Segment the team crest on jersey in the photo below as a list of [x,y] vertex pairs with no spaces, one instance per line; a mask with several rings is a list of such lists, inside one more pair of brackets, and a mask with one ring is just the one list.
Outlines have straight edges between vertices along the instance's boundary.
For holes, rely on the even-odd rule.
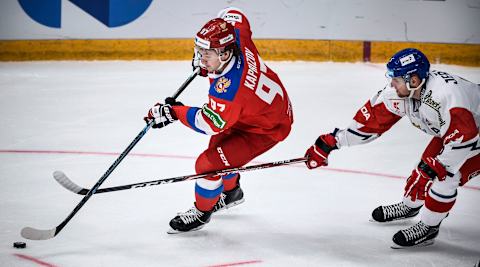
[[227,78],[224,77],[220,77],[222,78],[219,78],[215,85],[215,91],[218,93],[222,93],[227,92],[227,88],[231,85],[231,80]]

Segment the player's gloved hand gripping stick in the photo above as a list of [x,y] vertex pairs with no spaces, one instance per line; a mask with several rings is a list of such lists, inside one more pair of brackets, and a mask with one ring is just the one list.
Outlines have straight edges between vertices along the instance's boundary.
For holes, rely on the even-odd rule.
[[[86,194],[69,215],[57,226],[52,229],[46,230],[41,230],[30,227],[26,227],[21,230],[21,234],[24,238],[32,240],[44,240],[52,238],[56,236],[66,225],[81,208],[88,200],[99,188],[101,185],[113,171],[141,139],[152,126],[155,122],[155,120],[149,120],[147,124],[142,130],[114,162],[97,182]],[[193,72],[174,94],[173,97],[175,99],[180,95],[199,73],[200,69],[196,68]]]

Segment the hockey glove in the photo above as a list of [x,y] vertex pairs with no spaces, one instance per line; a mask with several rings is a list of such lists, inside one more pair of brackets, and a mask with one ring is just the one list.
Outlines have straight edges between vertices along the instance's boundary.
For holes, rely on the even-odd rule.
[[314,145],[311,146],[306,152],[305,156],[307,159],[306,164],[309,169],[313,169],[322,166],[328,166],[328,157],[329,153],[333,150],[338,149],[336,145],[337,142],[333,134],[325,134],[318,137]]
[[192,59],[192,67],[194,71],[198,66],[200,68],[200,72],[197,74],[203,77],[207,77],[208,75],[208,70],[203,67],[201,63],[201,55],[199,51],[195,48],[194,49],[194,53]]
[[412,172],[412,173],[408,179],[405,187],[405,191],[404,196],[407,197],[409,196],[412,201],[419,200],[425,200],[425,196],[432,184],[434,179],[436,178],[441,181],[445,180],[447,173],[444,167],[439,161],[432,157],[427,157],[422,159],[416,168]]
[[178,120],[171,106],[172,105],[156,103],[156,105],[149,110],[147,116],[143,119],[148,123],[153,120],[154,120],[154,125],[153,123],[152,128],[161,128],[177,120]]
[[173,106],[184,106],[184,104],[183,103],[178,101],[172,97],[167,97],[165,100],[165,104],[167,104]]

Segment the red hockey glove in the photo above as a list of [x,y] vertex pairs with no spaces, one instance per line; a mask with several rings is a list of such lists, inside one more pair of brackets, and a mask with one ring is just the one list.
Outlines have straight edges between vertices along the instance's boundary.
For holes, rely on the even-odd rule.
[[405,190],[404,197],[410,196],[412,201],[419,200],[425,200],[426,193],[427,193],[435,178],[441,181],[445,180],[447,172],[442,164],[433,157],[427,157],[422,159],[416,168],[412,172],[412,173],[408,179],[404,190]]
[[148,123],[153,120],[154,120],[154,125],[153,123],[152,128],[161,128],[177,120],[177,118],[174,113],[172,108],[171,105],[157,103],[156,105],[149,110],[147,116],[143,119]]
[[194,53],[192,59],[192,67],[194,71],[197,67],[200,68],[200,72],[197,74],[203,77],[207,77],[208,75],[208,70],[203,67],[202,68],[201,59],[201,54],[198,52],[196,48],[194,48]]
[[311,146],[306,152],[305,157],[307,157],[306,165],[309,169],[313,169],[322,166],[328,166],[328,156],[331,151],[337,149],[335,136],[332,134],[325,134],[318,137],[314,145]]

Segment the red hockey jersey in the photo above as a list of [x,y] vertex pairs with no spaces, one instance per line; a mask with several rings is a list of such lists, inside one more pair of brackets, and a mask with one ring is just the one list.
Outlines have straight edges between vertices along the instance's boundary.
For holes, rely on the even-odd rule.
[[263,62],[251,38],[252,34],[250,28],[249,22],[242,12],[236,9],[227,9],[220,12],[219,16],[234,25],[236,36],[236,43],[241,52],[239,56],[232,58],[221,74],[209,74],[210,84],[208,102],[201,107],[174,106],[174,112],[182,123],[198,132],[210,135],[214,135],[228,129],[235,129],[256,134],[269,135],[275,140],[280,141],[286,138],[290,131],[293,120],[292,110],[288,95],[278,76]]

